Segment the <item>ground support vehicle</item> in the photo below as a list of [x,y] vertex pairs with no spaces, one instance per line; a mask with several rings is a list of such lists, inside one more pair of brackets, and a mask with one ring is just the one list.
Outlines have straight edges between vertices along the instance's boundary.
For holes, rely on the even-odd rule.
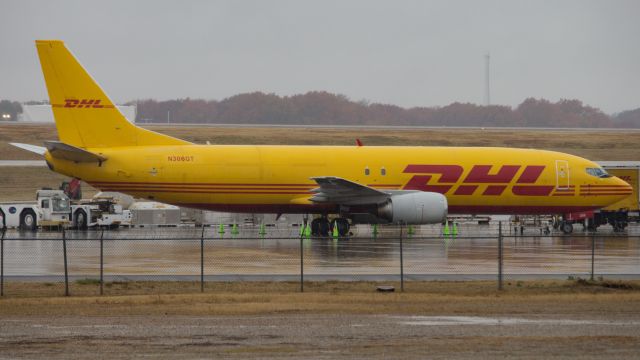
[[19,228],[25,230],[35,230],[39,227],[55,227],[66,226],[71,222],[70,215],[70,200],[62,191],[56,190],[48,190],[44,189],[36,191],[36,202],[28,202],[0,203],[0,225],[3,229],[4,227]]
[[43,189],[36,192],[36,202],[22,202],[0,203],[0,228],[18,228],[33,231],[45,227],[66,227],[70,225],[75,228],[84,229],[91,227],[101,227],[116,228],[122,225],[131,225],[131,211],[123,210],[121,205],[115,203],[111,198],[100,198],[76,203],[71,201],[64,191],[58,190]]

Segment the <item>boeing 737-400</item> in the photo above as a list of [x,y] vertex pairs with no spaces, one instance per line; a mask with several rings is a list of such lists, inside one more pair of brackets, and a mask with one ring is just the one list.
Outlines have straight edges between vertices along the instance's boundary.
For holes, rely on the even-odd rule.
[[36,44],[60,140],[44,142],[45,147],[22,144],[15,145],[44,155],[50,170],[80,179],[103,191],[114,191],[181,206],[226,212],[297,213],[318,215],[312,222],[313,233],[326,234],[330,226],[329,217],[342,235],[348,232],[349,224],[360,220],[412,224],[442,223],[449,213],[482,214],[560,214],[597,209],[616,202],[631,194],[632,188],[620,179],[609,175],[596,163],[583,158],[559,152],[529,149],[483,147],[316,146],[199,145],[141,128],[127,120],[60,40],[37,40]]

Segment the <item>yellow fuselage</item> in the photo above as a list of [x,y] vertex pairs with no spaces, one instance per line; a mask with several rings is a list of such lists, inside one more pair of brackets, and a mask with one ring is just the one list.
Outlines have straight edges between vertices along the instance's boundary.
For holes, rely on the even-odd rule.
[[417,190],[443,193],[447,197],[450,213],[549,214],[585,211],[600,208],[624,198],[632,192],[630,186],[616,177],[600,178],[587,173],[586,168],[599,168],[597,164],[582,158],[558,152],[512,148],[329,146],[247,146],[180,145],[176,146],[142,146],[86,149],[105,156],[108,160],[102,163],[75,163],[45,155],[54,171],[83,180],[102,191],[117,191],[135,196],[178,205],[221,211],[290,213],[336,212],[335,206],[318,205],[310,202],[311,192],[318,185],[310,178],[325,176],[339,177],[381,190]]

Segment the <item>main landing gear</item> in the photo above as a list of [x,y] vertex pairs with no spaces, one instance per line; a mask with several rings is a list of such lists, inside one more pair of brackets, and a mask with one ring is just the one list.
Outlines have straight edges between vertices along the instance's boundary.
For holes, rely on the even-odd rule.
[[323,217],[313,219],[311,222],[311,232],[313,236],[318,236],[325,237],[330,236],[333,232],[334,227],[337,227],[337,231],[340,236],[347,236],[349,233],[350,225],[348,219],[342,217],[336,218],[330,222],[327,217],[323,216]]

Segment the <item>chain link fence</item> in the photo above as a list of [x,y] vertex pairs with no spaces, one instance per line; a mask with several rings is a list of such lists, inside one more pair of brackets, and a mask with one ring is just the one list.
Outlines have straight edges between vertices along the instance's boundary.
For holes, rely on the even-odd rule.
[[206,292],[210,284],[244,281],[288,283],[290,291],[304,291],[306,285],[319,281],[366,281],[395,283],[402,292],[411,282],[435,280],[451,281],[492,280],[500,290],[504,282],[534,279],[598,278],[640,279],[640,234],[634,226],[625,235],[588,233],[567,236],[555,234],[545,235],[535,230],[521,231],[499,223],[484,226],[456,225],[455,231],[438,226],[425,226],[414,228],[406,226],[360,227],[357,235],[349,238],[318,238],[299,235],[297,228],[269,229],[267,236],[257,227],[147,228],[124,229],[116,231],[74,231],[29,233],[14,231],[2,231],[0,258],[0,290],[3,296],[97,295],[139,291],[176,292]]

